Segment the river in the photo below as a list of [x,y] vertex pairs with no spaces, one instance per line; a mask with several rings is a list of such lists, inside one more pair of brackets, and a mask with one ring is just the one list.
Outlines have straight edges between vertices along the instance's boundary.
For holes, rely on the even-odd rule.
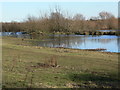
[[[99,35],[101,36],[94,35],[96,36],[88,35],[51,35],[51,36],[43,41],[38,41],[34,42],[37,46],[52,47],[63,47],[67,48],[80,49],[95,49],[100,48],[107,49],[102,52],[120,52],[119,48],[120,38],[119,36],[111,35]],[[9,32],[2,32],[4,33],[0,33],[0,36],[12,36],[20,38],[30,38],[30,35],[28,34],[23,33],[19,32],[15,33]]]

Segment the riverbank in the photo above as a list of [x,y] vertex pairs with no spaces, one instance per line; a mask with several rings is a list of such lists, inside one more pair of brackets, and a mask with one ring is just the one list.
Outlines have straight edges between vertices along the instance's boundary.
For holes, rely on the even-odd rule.
[[3,37],[2,49],[2,56],[3,62],[2,60],[3,66],[3,87],[12,88],[18,87],[22,87],[43,88],[85,88],[83,87],[92,88],[114,88],[118,87],[118,59],[118,54],[113,54],[100,52],[81,50],[68,49],[60,48],[55,48],[41,47],[33,46],[31,42],[29,41],[32,39],[25,39],[23,40],[19,38],[7,37]]
[[43,38],[48,36],[51,35],[114,35],[119,36],[120,35],[119,30],[95,30],[97,31],[93,30],[95,31],[83,31],[69,32],[53,32],[55,33],[48,32],[50,33],[46,32],[48,33],[38,32],[0,32],[0,36],[3,36],[1,35],[6,36],[13,36],[22,35],[20,34],[24,35],[27,34],[31,36],[31,38],[36,38],[40,36]]
[[120,35],[119,32],[115,31],[111,31],[107,30],[110,32],[102,32],[102,30],[100,31],[92,31],[80,32],[75,32],[76,35],[114,35],[119,36]]

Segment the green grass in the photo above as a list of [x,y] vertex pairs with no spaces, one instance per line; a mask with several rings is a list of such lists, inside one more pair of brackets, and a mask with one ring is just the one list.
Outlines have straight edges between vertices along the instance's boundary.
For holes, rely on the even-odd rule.
[[[118,82],[119,81],[118,76],[118,54],[114,53],[107,53],[91,51],[79,50],[56,48],[40,47],[32,46],[32,40],[26,39],[22,41],[21,39],[9,37],[3,37],[2,42],[3,40],[2,47],[2,56],[3,62],[2,60],[3,66],[3,87],[10,88],[22,87],[43,88],[73,88],[77,87],[100,88],[111,88],[118,87],[117,81]],[[60,67],[47,67],[49,68],[41,67],[33,67],[38,65],[38,63],[43,63],[47,60],[51,59],[52,57],[56,57],[57,62]]]

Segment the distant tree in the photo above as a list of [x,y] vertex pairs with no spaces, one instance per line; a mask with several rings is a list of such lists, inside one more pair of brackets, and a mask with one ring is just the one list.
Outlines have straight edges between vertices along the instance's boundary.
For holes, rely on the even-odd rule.
[[28,15],[27,20],[29,22],[33,22],[37,21],[37,18],[33,16]]
[[99,15],[101,19],[102,20],[103,20],[101,23],[102,27],[101,25],[102,29],[110,29],[114,28],[113,23],[115,18],[114,15],[108,12],[102,11],[104,12],[100,12]]
[[56,32],[61,32],[65,30],[64,26],[65,22],[64,23],[65,19],[63,15],[63,13],[62,15],[59,8],[57,8],[56,7],[55,12],[51,12],[50,18],[50,22],[51,24],[50,25],[51,31]]
[[85,17],[81,14],[77,14],[72,18],[75,20],[85,20]]
[[73,27],[72,29],[76,32],[77,30],[77,32],[84,31],[85,25],[85,17],[81,14],[76,14],[73,18],[72,28]]
[[102,11],[104,12],[100,12],[99,15],[102,20],[109,19],[114,17],[114,15],[108,12]]
[[21,23],[16,22],[4,23],[2,23],[2,31],[10,32],[25,31],[32,34],[33,33],[35,33],[40,34],[44,36],[43,34],[52,33],[58,32],[62,33],[66,33],[68,36],[71,32],[72,33],[78,32],[77,33],[83,32],[81,33],[88,31],[92,31],[102,29],[117,29],[118,27],[118,18],[114,18],[116,17],[111,13],[107,12],[104,11],[99,13],[99,16],[93,16],[88,20],[86,20],[84,16],[82,14],[78,13],[76,14],[72,17],[68,15],[68,11],[66,14],[60,11],[62,10],[58,7],[60,6],[56,6],[54,10],[49,12],[51,13],[50,14],[46,13],[40,13],[42,14],[38,17],[33,16],[29,15],[28,16],[26,20],[27,21],[19,22]]

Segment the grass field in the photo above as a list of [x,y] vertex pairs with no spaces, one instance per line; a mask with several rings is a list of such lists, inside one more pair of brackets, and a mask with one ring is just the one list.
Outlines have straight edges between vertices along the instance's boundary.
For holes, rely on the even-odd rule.
[[[3,37],[2,42],[2,55],[3,81],[3,87],[8,88],[26,87],[29,88],[87,88],[115,88],[119,87],[118,85],[118,81],[120,81],[118,78],[118,54],[114,53],[106,53],[94,51],[76,50],[60,48],[56,48],[40,47],[32,46],[32,40],[26,39],[24,40],[16,38],[8,37]],[[48,61],[53,59],[53,57],[57,64],[57,66],[55,67],[49,67],[51,66],[45,67],[40,65],[40,63],[44,64],[49,63]]]

